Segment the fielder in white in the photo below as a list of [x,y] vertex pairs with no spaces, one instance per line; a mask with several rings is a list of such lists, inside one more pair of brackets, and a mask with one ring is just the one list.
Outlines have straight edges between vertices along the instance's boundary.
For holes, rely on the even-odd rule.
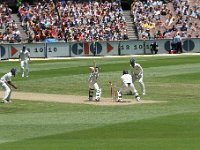
[[23,78],[24,76],[28,77],[29,72],[29,68],[28,63],[30,60],[30,54],[28,50],[27,51],[25,44],[20,52],[19,57],[19,58],[21,70],[21,74]]
[[101,90],[98,85],[97,82],[97,80],[99,76],[99,67],[96,67],[96,65],[92,66],[94,67],[89,67],[91,72],[89,76],[88,83],[89,81],[89,101],[92,101],[93,99],[93,95],[94,91],[96,91],[96,95],[95,99],[96,101],[100,101],[101,95]]
[[126,91],[127,90],[131,90],[132,93],[134,93],[135,97],[136,100],[139,101],[140,101],[140,97],[132,81],[132,77],[129,73],[128,75],[128,71],[126,69],[125,71],[124,69],[123,74],[121,77],[121,84],[122,84],[120,89],[121,90],[117,91],[118,97],[118,102],[122,101],[122,93]]
[[11,82],[12,75],[13,76],[15,77],[17,71],[16,68],[12,68],[10,72],[6,73],[5,75],[0,78],[0,85],[3,89],[5,92],[2,102],[5,103],[12,102],[10,101],[11,91],[12,93],[10,86],[11,86],[16,89],[18,88]]
[[139,83],[142,91],[143,96],[144,95],[146,94],[145,85],[143,81],[143,69],[139,63],[136,63],[135,59],[131,58],[133,59],[130,59],[130,67],[133,83],[134,83],[137,79]]

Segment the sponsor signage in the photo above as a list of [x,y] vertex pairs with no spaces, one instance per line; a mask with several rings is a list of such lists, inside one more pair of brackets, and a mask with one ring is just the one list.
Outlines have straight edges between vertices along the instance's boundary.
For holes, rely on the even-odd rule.
[[[87,42],[65,42],[43,43],[35,43],[13,44],[1,44],[0,47],[0,59],[18,58],[19,57],[19,53],[22,49],[22,48],[24,44],[30,53],[31,57],[36,58],[40,58],[61,57],[65,57],[88,56],[93,56],[126,55],[149,54],[151,54],[151,46],[150,46],[153,41],[154,40],[129,40],[125,41],[109,41]],[[182,43],[183,52],[186,53],[195,53],[200,52],[200,39],[198,38],[190,38],[186,39],[183,39],[183,45]],[[158,54],[168,54],[171,49],[171,45],[172,39],[159,39],[161,40],[156,40],[159,46]]]

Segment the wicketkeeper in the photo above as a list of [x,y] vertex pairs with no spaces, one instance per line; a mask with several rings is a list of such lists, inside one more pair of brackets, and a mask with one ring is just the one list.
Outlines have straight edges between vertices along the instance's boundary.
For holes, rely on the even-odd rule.
[[91,72],[89,76],[88,83],[89,81],[89,101],[92,101],[93,99],[93,95],[95,90],[96,91],[96,95],[95,99],[96,101],[100,101],[101,95],[101,89],[99,87],[97,83],[97,80],[99,76],[99,67],[97,66],[96,65],[95,61],[93,67],[89,67]]
[[130,90],[133,94],[134,92],[135,99],[138,101],[140,101],[140,97],[132,81],[132,77],[130,74],[129,75],[127,70],[123,70],[123,75],[121,77],[121,83],[122,83],[121,87],[119,91],[117,91],[118,97],[118,102],[122,101],[122,93],[127,90]]

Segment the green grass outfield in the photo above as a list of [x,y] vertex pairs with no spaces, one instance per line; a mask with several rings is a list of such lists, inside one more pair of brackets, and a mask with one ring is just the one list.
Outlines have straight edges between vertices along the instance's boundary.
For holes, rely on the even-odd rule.
[[[101,106],[82,104],[73,104],[50,102],[35,101],[13,100],[13,103],[7,104],[0,104],[0,150],[199,150],[200,146],[200,56],[181,55],[173,56],[135,57],[137,61],[143,66],[144,72],[144,80],[146,87],[147,95],[142,97],[143,100],[165,101],[165,103],[158,103],[133,105],[113,106]],[[89,73],[89,69],[94,59],[101,67],[100,76],[98,81],[103,90],[103,97],[109,97],[109,86],[108,82],[111,81],[118,87],[120,86],[120,78],[123,69],[129,70],[129,61],[130,57],[117,57],[115,58],[105,58],[81,59],[77,58],[73,59],[53,60],[33,60],[30,64],[30,74],[29,78],[21,78],[19,73],[12,81],[19,87],[19,91],[41,93],[50,93],[70,95],[87,95],[87,81]],[[11,67],[17,67],[19,71],[19,61],[0,61],[0,76],[9,71]],[[125,98],[131,98],[131,96],[125,95]],[[138,81],[136,85],[139,91]]]

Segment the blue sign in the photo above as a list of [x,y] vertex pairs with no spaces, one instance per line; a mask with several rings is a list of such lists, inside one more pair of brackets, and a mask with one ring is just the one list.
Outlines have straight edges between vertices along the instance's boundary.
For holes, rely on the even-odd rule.
[[165,50],[169,52],[171,49],[171,42],[170,41],[166,41],[164,47]]
[[96,54],[100,54],[102,51],[102,45],[100,43],[96,42],[97,43],[92,43],[90,46],[90,52],[93,53],[96,51]]
[[183,45],[183,49],[186,51],[192,51],[195,47],[195,43],[191,40],[187,40],[185,41],[184,41]]
[[6,51],[4,47],[2,46],[0,46],[1,53],[1,57],[3,57],[6,53]]
[[[80,55],[84,52],[85,54],[89,54],[89,50],[92,55],[95,51],[96,54],[100,54],[102,51],[102,45],[100,43],[96,42],[97,43],[90,43],[92,44],[88,43],[84,43],[84,44],[82,43],[76,43],[72,45],[72,53],[76,55]],[[83,45],[85,44],[85,46]]]
[[83,53],[83,43],[77,43],[73,45],[72,46],[72,51],[75,55],[79,55]]

